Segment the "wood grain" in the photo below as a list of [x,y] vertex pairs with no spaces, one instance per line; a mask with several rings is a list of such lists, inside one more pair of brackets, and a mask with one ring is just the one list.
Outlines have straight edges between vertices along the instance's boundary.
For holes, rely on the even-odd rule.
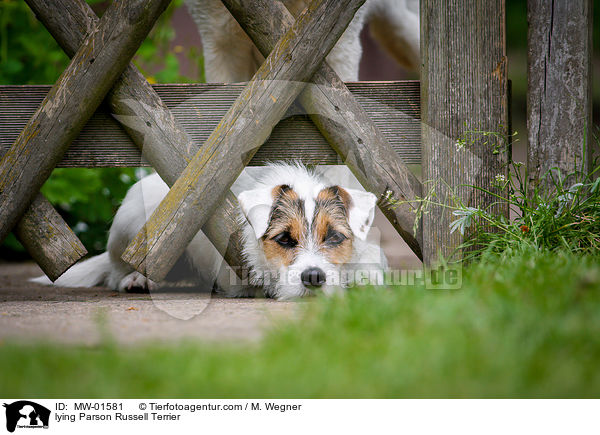
[[192,160],[170,191],[122,256],[124,260],[151,279],[158,281],[164,278],[199,229],[213,212],[219,198],[226,192],[268,136],[339,38],[364,0],[313,0],[305,11],[279,41],[263,64],[205,143]]
[[[99,105],[152,27],[155,21],[168,4],[169,0],[132,0],[125,2],[113,2],[104,14],[97,27],[87,38],[21,133],[13,145],[0,162],[0,241],[2,241],[24,214],[41,187],[72,142]],[[62,12],[56,11],[59,17]]]
[[535,185],[550,168],[558,167],[565,175],[575,170],[586,170],[592,161],[592,148],[586,149],[586,145],[594,143],[590,134],[592,122],[592,0],[528,0],[528,91],[527,100],[528,144],[528,177]]
[[[431,199],[453,207],[462,202],[464,206],[485,208],[494,202],[494,198],[464,185],[472,185],[490,188],[496,175],[505,174],[506,151],[494,155],[494,147],[506,145],[493,136],[473,135],[466,146],[457,148],[456,143],[467,131],[481,131],[507,134],[508,118],[507,63],[505,41],[505,0],[475,0],[467,8],[462,0],[437,1],[421,0],[421,45],[422,63],[421,82],[423,183],[424,196],[434,190],[437,196]],[[450,235],[449,224],[456,219],[451,209],[439,206],[430,206],[423,218],[423,233],[424,263],[432,266],[441,256],[448,257],[462,241],[459,231]],[[496,208],[497,212],[507,212]]]

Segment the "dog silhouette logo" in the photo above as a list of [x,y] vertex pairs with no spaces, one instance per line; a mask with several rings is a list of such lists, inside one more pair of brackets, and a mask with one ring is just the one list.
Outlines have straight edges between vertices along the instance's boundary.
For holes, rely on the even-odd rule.
[[22,428],[48,428],[50,415],[51,411],[43,406],[31,401],[22,400],[3,405],[6,409],[6,427],[9,432],[14,432],[17,427]]

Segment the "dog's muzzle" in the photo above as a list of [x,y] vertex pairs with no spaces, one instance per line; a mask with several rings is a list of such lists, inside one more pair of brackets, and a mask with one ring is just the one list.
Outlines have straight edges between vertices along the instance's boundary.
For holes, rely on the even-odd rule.
[[323,285],[326,281],[326,277],[325,272],[321,269],[316,267],[312,267],[305,270],[301,273],[301,280],[304,285],[308,287],[319,287]]

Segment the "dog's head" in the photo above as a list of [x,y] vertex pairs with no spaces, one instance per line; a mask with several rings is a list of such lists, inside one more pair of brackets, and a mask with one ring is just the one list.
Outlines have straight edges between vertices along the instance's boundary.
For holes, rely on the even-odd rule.
[[238,200],[263,253],[269,270],[276,271],[275,283],[270,284],[275,287],[274,296],[281,298],[291,298],[309,294],[317,288],[332,294],[340,283],[340,270],[352,260],[355,242],[365,240],[373,221],[376,202],[376,196],[371,193],[335,186],[326,186],[321,183],[293,186],[286,184],[258,188],[240,193]]

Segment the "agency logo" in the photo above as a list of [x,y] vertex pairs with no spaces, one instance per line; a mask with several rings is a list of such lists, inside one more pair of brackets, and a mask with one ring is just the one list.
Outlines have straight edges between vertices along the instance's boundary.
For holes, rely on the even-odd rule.
[[51,411],[43,406],[31,401],[22,400],[7,404],[2,405],[6,408],[6,427],[9,432],[14,432],[16,428],[25,428],[29,429],[42,428],[48,428],[50,415]]

